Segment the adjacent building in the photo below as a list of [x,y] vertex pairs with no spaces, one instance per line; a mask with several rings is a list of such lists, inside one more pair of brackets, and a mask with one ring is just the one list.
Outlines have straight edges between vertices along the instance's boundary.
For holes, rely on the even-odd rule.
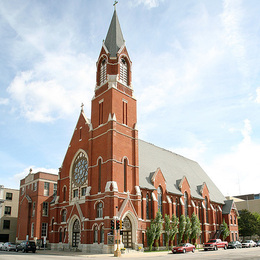
[[17,242],[25,240],[34,240],[42,245],[42,241],[46,238],[49,230],[50,214],[50,204],[56,194],[57,190],[57,183],[58,175],[42,172],[32,173],[31,169],[29,173],[25,178],[20,181],[20,189],[19,208],[17,228]]
[[17,225],[18,210],[19,194],[19,190],[14,189],[6,188],[2,185],[0,185],[0,242],[15,242]]

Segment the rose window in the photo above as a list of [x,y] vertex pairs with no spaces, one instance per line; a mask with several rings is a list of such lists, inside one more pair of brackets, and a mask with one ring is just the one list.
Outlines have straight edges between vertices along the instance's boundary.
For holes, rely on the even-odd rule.
[[86,183],[87,182],[88,174],[88,163],[87,159],[83,153],[81,152],[77,157],[74,163],[72,172],[73,184],[74,182],[75,186],[79,186],[78,187]]

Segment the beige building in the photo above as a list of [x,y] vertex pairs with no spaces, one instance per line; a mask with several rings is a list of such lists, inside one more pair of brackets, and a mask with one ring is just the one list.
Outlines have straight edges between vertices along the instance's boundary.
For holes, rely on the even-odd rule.
[[19,191],[20,190],[6,188],[5,189],[3,185],[0,185],[0,242],[15,242],[16,238],[17,221],[18,213]]
[[232,197],[227,197],[227,199],[233,199],[236,205],[238,212],[244,209],[245,209],[253,213],[256,212],[260,214],[260,194],[249,194],[245,195],[241,195]]

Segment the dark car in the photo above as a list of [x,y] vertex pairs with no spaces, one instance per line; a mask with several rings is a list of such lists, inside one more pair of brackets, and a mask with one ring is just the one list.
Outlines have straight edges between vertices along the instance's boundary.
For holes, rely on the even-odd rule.
[[175,253],[180,253],[193,252],[194,254],[195,250],[195,246],[189,243],[181,243],[180,245],[173,247],[172,252]]
[[34,241],[24,241],[22,242],[18,245],[16,247],[16,252],[20,251],[24,252],[28,253],[26,252],[32,251],[34,254],[36,251],[36,245]]
[[229,242],[228,245],[228,249],[231,249],[242,248],[242,244],[238,241],[231,241],[233,242]]
[[260,247],[260,240],[258,241],[256,241],[256,246],[259,247]]

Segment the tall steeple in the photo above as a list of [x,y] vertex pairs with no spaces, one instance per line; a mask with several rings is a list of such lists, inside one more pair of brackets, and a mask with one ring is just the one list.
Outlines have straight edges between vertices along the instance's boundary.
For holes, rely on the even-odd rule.
[[110,57],[116,57],[116,55],[118,51],[125,43],[118,18],[117,13],[115,8],[114,12],[110,25],[106,38],[104,43],[106,47],[110,54]]

